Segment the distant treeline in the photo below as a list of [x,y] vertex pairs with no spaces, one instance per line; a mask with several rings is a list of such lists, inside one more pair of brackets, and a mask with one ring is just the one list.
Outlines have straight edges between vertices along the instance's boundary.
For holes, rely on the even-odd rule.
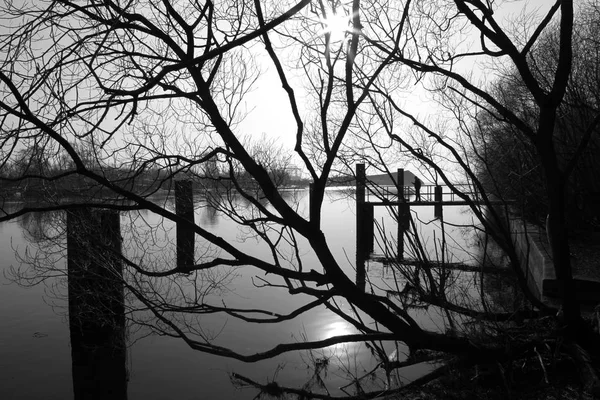
[[[165,169],[150,169],[133,171],[125,169],[110,167],[103,167],[91,171],[101,178],[97,180],[74,171],[42,171],[37,173],[29,172],[17,175],[13,174],[0,174],[0,196],[4,199],[70,197],[96,198],[117,198],[121,197],[118,191],[122,190],[144,196],[151,195],[159,191],[167,191],[174,190],[174,182],[178,180],[191,180],[197,190],[208,189],[234,190],[236,186],[228,176],[203,176],[190,171],[178,171],[174,173]],[[307,187],[309,182],[305,179],[296,179],[288,177],[283,181],[279,181],[277,186],[286,187]],[[236,180],[239,187],[251,189],[254,184],[240,175]]]

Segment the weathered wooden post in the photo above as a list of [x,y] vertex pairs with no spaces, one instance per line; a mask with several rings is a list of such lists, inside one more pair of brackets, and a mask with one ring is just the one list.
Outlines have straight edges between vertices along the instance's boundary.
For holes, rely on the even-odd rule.
[[74,399],[127,399],[126,349],[123,268],[120,257],[121,247],[120,218],[118,212],[106,210],[95,210],[85,208],[67,211],[67,251],[69,323],[71,346]]
[[309,221],[312,215],[312,214],[311,210],[313,206],[313,198],[314,186],[314,182],[310,182],[309,185],[308,191],[309,207]]
[[409,227],[410,206],[406,201],[404,194],[404,188],[405,184],[404,179],[404,168],[398,168],[397,173],[398,208],[397,221],[397,256],[399,260],[403,260],[404,254],[404,233]]
[[442,201],[443,198],[442,193],[442,186],[438,185],[435,186],[434,197],[434,202],[435,200],[434,209],[434,217],[436,218],[440,218],[440,220],[443,216],[443,212]]
[[365,232],[365,207],[366,183],[365,164],[356,164],[356,245],[356,284],[364,291],[366,283],[365,260],[366,253],[364,236]]
[[404,169],[402,168],[398,168],[397,171],[397,180],[398,200],[400,202],[405,201],[404,192],[404,188],[405,184],[404,179]]
[[[184,223],[176,223],[176,250],[177,268],[182,270],[194,264],[194,232],[191,225]],[[193,190],[191,180],[180,180],[175,182],[175,206],[177,216],[181,217],[194,224]]]
[[364,220],[365,218],[364,229],[365,251],[365,256],[373,252],[374,248],[374,205],[371,203],[366,203],[363,205],[364,209]]

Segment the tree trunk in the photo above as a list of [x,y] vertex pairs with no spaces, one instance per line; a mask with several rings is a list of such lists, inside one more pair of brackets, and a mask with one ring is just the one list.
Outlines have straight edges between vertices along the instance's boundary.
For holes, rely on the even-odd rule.
[[570,248],[568,238],[568,228],[566,220],[565,198],[566,194],[566,177],[560,167],[560,161],[557,156],[553,141],[554,116],[555,112],[542,108],[540,115],[540,123],[536,145],[539,153],[545,178],[547,196],[549,204],[547,230],[547,234],[550,246],[556,279],[559,286],[565,325],[565,333],[570,336],[576,333],[581,317],[579,304],[576,298],[576,292],[572,274],[572,269],[570,257]]

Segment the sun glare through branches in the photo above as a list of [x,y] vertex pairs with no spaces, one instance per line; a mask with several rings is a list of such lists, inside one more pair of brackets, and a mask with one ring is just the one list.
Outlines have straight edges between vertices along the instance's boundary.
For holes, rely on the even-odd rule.
[[325,16],[321,17],[320,21],[323,26],[322,33],[327,34],[325,33],[330,33],[330,43],[334,43],[339,42],[344,40],[350,30],[350,16],[343,10],[332,10]]

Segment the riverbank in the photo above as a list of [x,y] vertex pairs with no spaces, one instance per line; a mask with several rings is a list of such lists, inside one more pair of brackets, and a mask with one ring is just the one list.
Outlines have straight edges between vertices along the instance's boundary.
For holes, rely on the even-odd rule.
[[[550,249],[545,229],[514,219],[511,223],[511,230],[517,253],[521,261],[521,266],[527,278],[529,287],[538,298],[549,305],[557,305],[557,300],[560,296],[560,289],[556,277]],[[575,231],[570,235],[569,242],[571,249],[571,262],[578,300],[587,305],[594,305],[600,303],[600,232],[584,231]]]
[[[496,325],[496,329],[503,332],[490,340],[504,343],[510,349],[518,349],[521,342],[540,343],[528,351],[513,356],[510,361],[499,364],[481,365],[454,369],[425,385],[408,391],[399,396],[392,396],[387,400],[406,399],[413,400],[488,399],[544,400],[548,399],[583,400],[600,398],[596,397],[582,386],[581,364],[574,360],[561,335],[560,321],[552,316],[528,320],[521,323],[511,322]],[[596,310],[600,300],[600,232],[579,230],[570,234],[571,259],[574,277],[578,290],[578,296],[587,319],[596,331],[600,331],[600,322]],[[528,278],[544,302],[559,307],[559,295],[545,230],[535,227],[514,224],[512,229],[523,263],[529,262]]]
[[575,400],[590,400],[596,398],[583,388],[581,382],[581,374],[572,358],[568,355],[561,336],[557,334],[559,328],[554,317],[545,317],[540,319],[532,319],[520,325],[509,323],[502,325],[504,331],[497,340],[510,339],[506,344],[512,350],[519,348],[519,344],[525,341],[538,342],[539,346],[521,353],[515,352],[510,360],[501,363],[496,363],[452,369],[442,376],[420,387],[416,387],[396,396],[390,396],[385,400],[448,400],[481,399],[546,400],[550,399]]

